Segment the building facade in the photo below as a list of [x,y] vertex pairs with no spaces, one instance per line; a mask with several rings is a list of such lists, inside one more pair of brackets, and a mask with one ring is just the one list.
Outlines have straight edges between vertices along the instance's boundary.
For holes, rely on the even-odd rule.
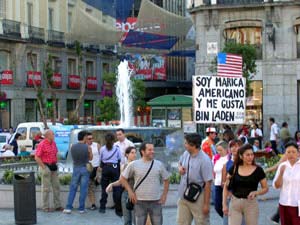
[[[50,99],[50,93],[43,78],[45,64],[51,54],[51,60],[50,64],[54,72],[53,79],[57,100],[57,119],[60,120],[67,118],[69,113],[74,110],[80,93],[79,59],[75,52],[74,43],[68,43],[66,36],[71,28],[71,23],[76,2],[77,1],[71,0],[0,0],[0,70],[2,74],[0,84],[0,115],[1,119],[0,123],[0,127],[6,128],[10,126],[16,126],[19,122],[40,121],[36,98],[37,93],[33,86],[33,78],[37,85],[42,87],[47,103],[47,113],[50,117],[52,103]],[[99,45],[93,45],[90,43],[82,43],[83,60],[82,61],[82,73],[86,78],[86,92],[83,103],[80,109],[80,116],[84,123],[92,122],[97,114],[96,101],[105,95],[102,83],[102,76],[104,72],[108,72],[112,70],[112,65],[116,58],[113,50],[113,46]],[[115,27],[115,20],[86,5],[86,12]]]
[[196,47],[197,45],[196,57],[195,74],[200,75],[204,75],[211,74],[209,68],[218,51],[221,51],[227,41],[233,41],[239,43],[251,44],[257,49],[257,73],[253,75],[253,80],[251,84],[253,94],[247,98],[247,120],[262,123],[266,137],[269,133],[268,120],[270,117],[274,117],[279,126],[285,120],[289,125],[290,130],[293,134],[300,127],[299,120],[300,112],[299,108],[300,78],[300,1],[252,0],[243,1],[221,0],[193,0],[188,2],[188,6],[193,17],[196,30]]

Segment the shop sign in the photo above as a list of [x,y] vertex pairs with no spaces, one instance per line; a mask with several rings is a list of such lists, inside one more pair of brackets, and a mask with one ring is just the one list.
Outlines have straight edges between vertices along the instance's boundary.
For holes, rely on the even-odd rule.
[[162,68],[155,68],[154,71],[153,80],[166,80],[167,76],[166,78],[166,68],[164,67],[160,67]]
[[97,88],[97,78],[95,77],[87,77],[87,89],[92,90],[96,90]]
[[137,70],[135,75],[134,76],[135,79],[142,80],[152,80],[152,69],[139,69],[141,70]]
[[1,74],[0,75],[1,76],[2,76],[0,80],[1,84],[4,85],[12,85],[13,83],[13,71],[11,70],[5,70],[1,72],[3,73]]
[[41,72],[35,71],[27,71],[27,86],[32,87],[34,86],[34,82],[36,86],[41,86]]
[[71,89],[79,89],[80,87],[80,76],[78,75],[69,75],[68,78],[68,87]]
[[52,86],[55,88],[61,88],[62,86],[62,75],[59,73],[54,73],[52,77],[52,82],[53,80]]

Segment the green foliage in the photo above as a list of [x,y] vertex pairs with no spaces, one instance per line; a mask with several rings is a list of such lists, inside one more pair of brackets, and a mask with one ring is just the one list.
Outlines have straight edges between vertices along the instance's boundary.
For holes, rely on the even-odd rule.
[[3,182],[6,184],[12,184],[13,180],[13,171],[11,170],[5,170],[3,177]]
[[112,85],[113,86],[115,86],[116,82],[116,74],[112,72],[104,72],[103,76],[103,80]]
[[144,83],[145,82],[141,80],[137,80],[133,79],[132,81],[133,93],[133,97],[134,109],[135,109],[139,106],[143,108],[146,106],[145,98],[146,94],[146,88]]
[[[276,156],[271,158],[270,158],[265,161],[267,168],[274,166],[280,159],[280,157]],[[272,171],[274,172],[270,172],[266,174],[267,179],[269,180],[273,180],[273,179],[275,175],[276,171]]]
[[105,97],[99,101],[97,103],[97,107],[99,107],[100,111],[100,115],[98,116],[97,121],[106,121],[117,120],[118,116],[117,101],[115,96],[111,96],[113,97]]
[[67,174],[59,176],[59,180],[61,185],[69,185],[71,182],[72,175],[70,174]]
[[179,184],[180,183],[180,179],[181,177],[179,173],[177,172],[173,172],[170,177],[169,180],[170,183],[173,184]]
[[[243,75],[246,79],[246,92],[248,97],[251,93],[250,85],[253,74],[257,73],[257,68],[255,60],[256,60],[256,50],[254,46],[249,44],[243,44],[232,42],[226,42],[224,47],[222,50],[222,52],[235,54],[242,55],[243,59]],[[217,70],[217,59],[215,58],[212,62],[210,69],[211,72],[216,72]]]

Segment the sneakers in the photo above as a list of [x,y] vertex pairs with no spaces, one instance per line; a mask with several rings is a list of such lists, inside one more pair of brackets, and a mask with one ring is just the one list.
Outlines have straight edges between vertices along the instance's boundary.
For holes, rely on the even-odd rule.
[[79,210],[79,213],[82,214],[86,213],[86,210]]
[[93,204],[90,209],[91,210],[96,210],[97,208],[95,204]]
[[65,209],[64,208],[63,213],[68,214],[69,214],[73,211],[70,209]]
[[55,208],[55,211],[61,211],[61,212],[65,209],[61,207],[57,207],[59,208]]
[[99,213],[105,213],[105,209],[103,208],[99,208]]
[[268,219],[274,224],[279,224],[279,219],[277,222],[275,218],[271,217]]

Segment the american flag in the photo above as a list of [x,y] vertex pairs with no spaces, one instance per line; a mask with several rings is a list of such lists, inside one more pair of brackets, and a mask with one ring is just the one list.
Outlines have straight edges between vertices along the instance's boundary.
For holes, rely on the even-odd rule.
[[218,76],[235,77],[242,77],[243,73],[242,72],[242,65],[243,61],[242,60],[242,56],[232,54],[224,53],[218,53],[217,62],[218,60],[217,69],[217,74]]

